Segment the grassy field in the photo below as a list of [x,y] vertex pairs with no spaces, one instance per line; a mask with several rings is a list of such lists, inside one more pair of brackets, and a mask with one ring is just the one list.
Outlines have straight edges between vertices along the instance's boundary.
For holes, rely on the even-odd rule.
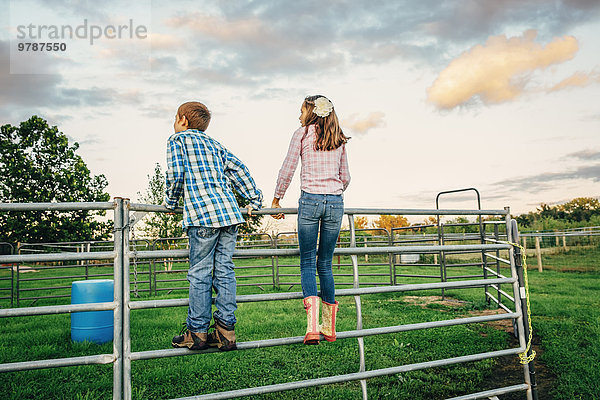
[[[534,330],[540,349],[541,375],[537,377],[544,385],[542,399],[600,399],[600,301],[597,294],[600,284],[600,248],[580,250],[571,250],[566,254],[544,255],[544,265],[551,266],[541,274],[533,268],[529,271]],[[132,362],[134,399],[170,398],[356,372],[358,368],[358,348],[355,338],[314,346],[294,345],[227,353],[195,354],[191,356]],[[495,324],[474,324],[365,338],[367,370],[514,347],[514,338],[506,329]],[[442,399],[484,389],[523,382],[516,356],[377,378],[368,381],[369,399]],[[441,301],[439,291],[362,296],[364,328],[396,325],[476,315],[487,312],[482,289],[446,290],[447,301]],[[0,363],[96,354],[112,353],[112,344],[99,345],[70,342],[70,315],[4,318],[0,331]],[[112,392],[112,365],[39,370],[4,374],[0,392],[1,399],[109,399]],[[305,319],[300,300],[276,302],[239,304],[236,331],[240,342],[262,339],[304,335]],[[177,333],[186,315],[186,307],[133,311],[131,315],[132,351],[170,348],[170,338]],[[316,398],[339,399],[360,398],[360,388],[357,382],[340,384],[253,397],[268,399],[291,399]],[[268,275],[271,271],[271,259],[237,260],[237,265],[256,267],[237,271],[239,283],[273,282],[266,278],[241,278],[248,275]],[[356,319],[354,300],[350,297],[340,297],[339,331],[355,329]],[[299,290],[299,286],[281,285],[280,290],[264,284],[259,286],[238,286],[238,294]],[[186,296],[186,291],[160,291],[158,298],[178,298]],[[361,267],[361,271],[389,273],[389,265]],[[67,304],[68,298],[39,300],[36,305]],[[36,278],[50,276],[64,270],[41,270],[30,275]],[[69,289],[35,291],[35,295],[68,294]],[[475,268],[452,268],[452,275],[474,273]],[[46,286],[48,281],[36,280],[25,283],[29,288]],[[160,288],[185,286],[185,282],[160,282]],[[162,279],[184,279],[185,273],[162,274]],[[399,278],[399,283],[434,281],[421,278]],[[423,273],[422,268],[403,267],[401,273]],[[362,277],[363,282],[390,280],[381,276]],[[293,265],[296,259],[279,259],[279,265]],[[349,266],[342,266],[334,273],[351,274]],[[108,268],[90,267],[89,273],[106,272]],[[350,276],[338,276],[336,283],[351,282]],[[370,257],[370,263],[385,263],[388,259]],[[516,372],[506,381],[506,365]],[[67,270],[73,275],[82,274],[82,267]],[[68,286],[72,278],[51,284]],[[289,274],[298,273],[293,267],[281,267]],[[299,279],[291,275],[285,279],[293,284]],[[430,267],[426,273],[433,275],[440,271]],[[148,292],[140,292],[141,299],[148,298]],[[500,399],[524,398],[524,394]],[[3,278],[10,272],[1,270]]]

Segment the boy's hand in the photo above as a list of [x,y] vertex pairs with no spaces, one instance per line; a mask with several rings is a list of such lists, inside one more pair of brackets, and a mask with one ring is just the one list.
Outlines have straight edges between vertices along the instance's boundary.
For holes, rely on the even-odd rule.
[[253,207],[251,205],[247,205],[245,208],[247,209],[248,216],[252,216]]
[[[271,208],[281,208],[280,204],[279,203],[279,199],[277,198],[273,198]],[[275,219],[284,219],[285,217],[286,216],[282,213],[278,214],[272,214],[271,216]]]
[[168,209],[173,211],[168,211],[164,213],[167,215],[174,215],[176,214],[174,209],[172,209],[168,207],[167,206],[165,202],[164,201],[161,205],[166,207]]

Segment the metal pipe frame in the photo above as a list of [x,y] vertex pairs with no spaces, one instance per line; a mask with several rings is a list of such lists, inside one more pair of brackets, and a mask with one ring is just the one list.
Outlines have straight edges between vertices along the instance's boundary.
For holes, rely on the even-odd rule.
[[23,308],[0,309],[0,317],[10,317],[27,316],[42,315],[61,314],[77,312],[114,310],[117,306],[117,302],[105,302],[101,303],[95,303],[77,304],[63,305],[47,306]]
[[59,359],[55,359],[34,361],[20,362],[0,364],[0,372],[8,372],[28,370],[62,367],[86,365],[101,364],[108,364],[113,363],[115,359],[113,354],[103,354],[101,355],[74,357]]
[[[437,282],[417,284],[407,284],[392,286],[369,287],[363,288],[342,289],[336,290],[336,296],[359,296],[369,294],[374,294],[417,291],[437,289],[453,289],[479,287],[484,287],[485,285],[507,283],[514,283],[518,280],[511,278],[447,282]],[[247,295],[239,295],[235,298],[238,303],[247,303],[256,302],[301,299],[303,298],[302,292],[284,292],[282,293],[271,293]],[[170,299],[139,301],[131,302],[129,306],[131,310],[138,309],[161,308],[165,307],[188,306],[188,298],[182,298],[180,299]]]
[[[377,254],[389,254],[420,253],[424,254],[431,253],[436,253],[442,251],[453,252],[466,252],[470,251],[477,252],[484,250],[508,250],[512,246],[506,244],[483,244],[461,245],[443,245],[421,246],[402,246],[360,247],[336,248],[333,255],[345,255],[350,256],[354,255]],[[234,252],[234,257],[244,256],[264,257],[277,256],[299,256],[299,249],[239,249]],[[189,256],[189,249],[181,249],[177,250],[169,250],[137,251],[137,259],[143,259],[166,258],[170,257],[185,258]],[[72,253],[82,255],[88,253]],[[2,262],[2,257],[0,257],[0,262]]]
[[[519,314],[519,316],[516,320],[517,331],[518,335],[519,344],[524,350],[526,347],[523,310],[519,301],[515,301],[514,304],[515,308],[515,312]],[[513,295],[515,300],[520,298],[521,292],[519,285],[519,280],[516,266],[514,248],[509,248],[509,257],[512,277],[517,279],[513,284]],[[524,378],[525,382],[529,387],[526,392],[527,396],[527,400],[533,400],[533,394],[531,388],[531,384],[529,370],[529,365],[523,365],[524,371]],[[512,242],[513,236],[511,226],[511,218],[509,208],[507,207],[507,212],[505,218],[508,243]]]
[[[482,316],[428,322],[384,327],[337,332],[337,338],[342,339],[359,338],[384,334],[388,334],[435,328],[454,326],[503,320],[516,318],[519,315],[511,311],[505,314],[501,314]],[[195,351],[184,348],[177,349],[165,349],[136,352],[131,354],[131,360],[143,360],[181,356],[195,355],[218,352],[217,348],[210,348],[206,350],[199,351]],[[291,337],[244,342],[237,343],[238,350],[245,350],[296,344],[303,343],[304,336]]]
[[[336,290],[337,296],[354,296],[357,309],[357,330],[337,333],[340,339],[357,338],[359,346],[360,366],[356,373],[189,397],[184,399],[215,399],[244,396],[360,380],[363,398],[367,398],[366,379],[375,377],[520,353],[525,349],[524,314],[519,300],[514,302],[515,312],[498,303],[507,312],[503,314],[366,329],[362,329],[361,295],[436,289],[484,287],[491,286],[499,291],[500,284],[513,284],[514,300],[520,296],[519,279],[514,260],[514,251],[511,244],[510,213],[508,208],[501,210],[432,210],[410,209],[368,209],[358,208],[345,210],[350,222],[350,247],[337,248],[334,254],[351,256],[353,271],[353,288]],[[113,354],[0,364],[0,372],[77,365],[113,363],[113,399],[131,400],[131,361],[203,353],[180,349],[159,350],[132,353],[130,338],[130,310],[166,307],[188,306],[189,299],[172,299],[130,302],[129,262],[133,256],[129,247],[129,211],[147,211],[162,212],[171,211],[162,206],[130,203],[128,199],[115,198],[114,202],[98,203],[62,203],[0,204],[0,211],[114,209],[114,251],[0,256],[0,263],[100,260],[114,259],[114,279],[115,289],[113,302],[0,310],[0,317],[53,314],[85,311],[114,310],[114,329]],[[501,350],[368,371],[365,367],[363,337],[368,336],[463,324],[485,322],[509,318],[516,322],[519,340],[519,348]],[[412,215],[499,215],[504,217],[507,228],[507,243],[498,241],[497,235],[494,244],[485,244],[486,238],[482,236],[482,244],[460,245],[445,245],[442,239],[437,246],[394,246],[393,235],[390,235],[389,246],[363,248],[357,247],[354,223],[354,214],[363,215],[397,214]],[[357,256],[369,254],[401,254],[406,253],[443,254],[447,252],[484,252],[498,251],[508,250],[510,260],[495,258],[499,262],[508,262],[511,268],[511,278],[482,279],[450,282],[442,278],[442,282],[372,287],[360,287]],[[235,257],[270,257],[274,260],[279,256],[298,256],[298,249],[249,248],[236,250]],[[530,400],[531,394],[528,366],[524,365],[525,383],[462,396],[454,399],[474,399],[484,395],[493,395],[525,390]],[[237,296],[237,302],[254,302],[302,299],[302,292],[289,293],[271,293]],[[241,343],[237,344],[240,350],[299,343],[303,341],[301,336]],[[135,259],[155,259],[163,257],[186,257],[189,253],[188,249],[138,251]],[[276,209],[277,213],[297,214],[297,209]],[[256,214],[273,214],[275,210],[263,209]],[[274,261],[271,267],[279,269],[279,265]]]
[[[500,210],[499,209],[477,210],[453,209],[388,209],[366,208],[345,208],[344,213],[350,215],[418,215],[496,215],[505,216],[507,213],[506,209]],[[162,212],[167,213],[182,213],[182,208],[177,208],[173,210],[161,205],[151,205],[135,203],[130,203],[130,211]],[[264,209],[251,211],[253,215],[269,215],[281,213],[288,214],[297,214],[297,208],[262,208]],[[247,214],[247,209],[241,209],[242,214]]]
[[15,263],[47,262],[64,261],[98,260],[114,259],[115,255],[114,251],[109,252],[91,252],[69,253],[48,253],[38,254],[16,255],[6,255],[0,256],[0,263]]
[[115,207],[114,218],[114,251],[115,255],[114,264],[114,302],[118,304],[114,311],[113,336],[113,352],[114,356],[113,371],[113,400],[122,400],[123,384],[123,317],[124,301],[123,297],[124,287],[123,283],[124,269],[124,226],[129,223],[124,216],[123,198],[117,198]]
[[116,206],[116,201],[111,202],[71,202],[57,203],[53,202],[45,203],[0,203],[0,211],[70,211],[93,210],[113,210]]
[[463,400],[488,399],[494,399],[493,395],[494,396],[500,395],[522,391],[528,390],[529,386],[525,384],[520,384],[503,388],[488,390],[467,395],[452,398],[446,400]]
[[[358,335],[357,339],[359,354],[359,373],[366,371],[364,344],[364,338]],[[353,269],[353,288],[358,289],[360,285],[359,281],[358,262],[357,254],[351,254],[351,258]],[[363,330],[362,321],[362,308],[360,295],[356,295],[354,298],[356,308],[357,324],[356,322],[357,330]],[[348,217],[350,232],[350,247],[356,249],[356,235],[354,221],[354,215],[348,213]],[[360,382],[363,400],[367,400],[367,387],[366,380],[362,379]]]
[[[312,379],[265,386],[254,388],[250,388],[210,394],[174,399],[172,400],[202,400],[229,399],[235,397],[241,397],[304,388],[319,386],[330,384],[347,382],[391,375],[424,369],[475,361],[504,356],[517,354],[523,349],[517,348],[490,352],[426,362],[404,365],[400,366],[367,371],[329,377]],[[529,387],[527,384],[522,387]]]
[[495,289],[497,289],[500,293],[502,295],[509,299],[510,301],[514,302],[514,298],[510,295],[504,291],[500,289],[497,288],[500,286],[494,285],[489,285]]
[[[15,287],[14,283],[15,279],[15,272],[14,265],[8,265],[4,266],[0,266],[0,269],[10,269],[11,273],[10,274],[10,278],[4,278],[1,280],[10,280],[10,288],[4,288],[0,289],[3,290],[10,291],[10,297],[4,297],[0,298],[1,299],[10,299],[10,303],[11,309],[14,305],[14,296],[15,298],[14,291]],[[1,245],[7,246],[10,250],[10,255],[14,254],[14,245],[10,243],[6,242],[0,242],[0,246]]]

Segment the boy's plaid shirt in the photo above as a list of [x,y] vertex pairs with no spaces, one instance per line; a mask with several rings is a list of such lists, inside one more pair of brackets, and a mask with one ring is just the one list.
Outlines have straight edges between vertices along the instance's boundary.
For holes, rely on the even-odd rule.
[[195,226],[214,227],[223,227],[243,223],[244,221],[232,189],[234,189],[249,201],[254,209],[261,209],[263,194],[257,187],[247,168],[241,161],[218,142],[201,131],[189,129],[173,135],[169,138],[167,148],[166,195],[165,203],[168,208],[176,208],[179,199],[183,194],[184,200],[184,210],[183,227]]

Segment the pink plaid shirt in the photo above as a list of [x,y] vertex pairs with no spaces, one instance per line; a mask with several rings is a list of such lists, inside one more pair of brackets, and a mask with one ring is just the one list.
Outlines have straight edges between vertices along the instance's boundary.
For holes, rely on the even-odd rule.
[[305,136],[305,127],[301,127],[294,132],[286,157],[279,172],[274,197],[282,199],[292,180],[300,158],[302,159],[301,174],[301,191],[316,194],[332,194],[339,195],[346,189],[350,182],[350,176],[345,145],[330,151],[321,151],[313,149],[316,138],[315,125],[310,125]]

